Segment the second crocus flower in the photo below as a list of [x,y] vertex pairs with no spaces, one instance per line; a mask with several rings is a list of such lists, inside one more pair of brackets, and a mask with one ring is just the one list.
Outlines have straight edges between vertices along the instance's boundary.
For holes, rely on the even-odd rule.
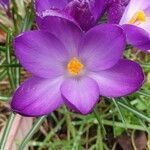
[[101,15],[104,8],[104,0],[43,0],[36,0],[34,1],[35,5],[35,8],[38,22],[40,22],[40,18],[38,17],[53,16],[60,17],[68,19],[79,25],[82,29],[82,30],[86,31],[93,27],[95,25],[96,25],[98,20]]

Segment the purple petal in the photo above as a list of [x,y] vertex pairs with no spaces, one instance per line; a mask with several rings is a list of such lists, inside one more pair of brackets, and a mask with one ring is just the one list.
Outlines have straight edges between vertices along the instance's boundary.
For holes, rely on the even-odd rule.
[[43,0],[36,0],[34,1],[35,5],[35,8],[37,13],[41,13],[43,11],[53,9],[63,9],[68,2],[67,0],[44,0],[44,3]]
[[59,19],[65,19],[71,22],[72,22],[78,26],[79,26],[77,22],[75,21],[73,17],[72,17],[64,11],[60,10],[51,9],[44,11],[43,11],[40,13],[36,15],[36,22],[39,28],[43,23],[43,19],[47,17],[59,17]]
[[79,1],[77,0],[75,1],[76,0],[72,1],[66,6],[65,11],[77,21],[75,22],[78,22],[81,28],[85,31],[86,31],[95,25],[98,22],[96,22],[102,12],[104,4],[104,0],[100,0],[84,1],[83,0]]
[[95,25],[95,21],[96,23],[95,19],[90,10],[88,3],[84,1],[80,2],[82,1],[73,1],[69,3],[65,9],[65,12],[69,14],[71,16],[77,21],[75,22],[78,22],[81,28],[85,31],[86,31]]
[[107,7],[111,7],[111,5],[115,3],[118,4],[122,5],[123,6],[127,6],[129,4],[130,0],[105,0],[105,5],[107,5]]
[[62,43],[53,35],[47,32],[43,31],[30,31],[22,34],[15,38],[14,43],[15,53],[21,64],[30,72],[37,76],[47,78],[52,78],[63,74],[64,72],[64,68],[62,64],[66,59],[68,57],[68,53]]
[[86,65],[84,66],[86,66],[88,70],[95,71],[104,70],[111,67],[116,64],[122,56],[125,46],[125,38],[123,30],[118,26],[116,25],[106,24],[104,25],[100,25],[96,27],[95,27],[88,32],[87,33],[80,44],[79,51],[79,56]]
[[150,50],[150,34],[145,30],[136,26],[132,25],[129,25],[127,24],[122,26],[125,32],[126,32],[127,40],[128,43],[140,49],[140,50],[147,51],[145,50]]
[[125,9],[125,6],[120,5],[122,4],[115,3],[110,6],[112,7],[109,7],[107,11],[108,13],[108,22],[110,23],[114,23],[119,24],[121,18]]
[[[61,42],[65,45],[66,49],[70,52],[70,55],[76,55],[79,44],[80,41],[83,35],[83,34],[80,28],[75,25],[77,24],[75,24],[71,21],[62,17],[50,16],[46,16],[48,17],[44,17],[41,21],[41,25],[40,23],[39,28],[42,30],[46,30],[51,33],[53,34],[58,38],[59,38]],[[54,28],[55,26],[55,30]]]
[[2,7],[7,8],[8,8],[9,2],[9,0],[0,0],[0,5],[2,5]]
[[70,78],[65,80],[62,84],[61,88],[61,92],[65,99],[66,104],[73,109],[78,111],[82,113],[82,114],[86,114],[90,112],[92,112],[91,111],[97,102],[98,100],[99,93],[99,89],[97,84],[93,79],[86,77],[82,77],[80,78]]
[[105,0],[105,6],[107,11],[108,17],[108,22],[110,23],[114,23],[119,24],[121,18],[124,12],[126,7],[128,4],[130,0]]
[[[53,15],[53,11],[59,10],[61,15],[61,12],[64,16],[64,13],[71,17],[79,24],[82,29],[86,31],[90,28],[96,24],[96,22],[100,16],[103,10],[104,2],[104,0],[91,0],[93,1],[76,0],[70,1],[70,2],[66,0],[62,2],[62,1],[55,0],[49,1],[51,0],[46,0],[46,1],[44,4],[42,0],[37,0],[39,1],[35,1],[35,6],[37,14],[37,16],[43,16],[43,12],[47,12],[48,10],[47,17],[49,14],[49,16]],[[38,20],[40,20],[39,17]],[[68,2],[68,6],[67,4]],[[62,10],[63,8],[63,12]],[[57,16],[56,14],[55,16]],[[58,16],[60,16],[59,14]]]
[[136,63],[132,61],[126,60],[120,60],[116,65],[111,68],[110,69],[94,73],[91,74],[90,77],[96,80],[99,85],[100,92],[102,96],[113,97],[119,97],[127,95],[136,91],[142,86],[144,79],[144,75],[141,67]]
[[130,0],[120,0],[121,4],[121,5],[126,6],[129,4]]
[[44,79],[36,77],[32,77],[27,80],[18,88],[13,97],[11,102],[11,106],[12,110],[22,115],[29,116],[39,116],[46,115],[53,111],[62,105],[63,102],[60,91],[60,86],[62,82],[62,78],[57,78],[52,80],[48,79]]
[[104,0],[91,0],[93,1],[89,0],[88,1],[90,8],[91,11],[95,19],[95,20],[99,19],[99,18],[102,14],[104,7]]

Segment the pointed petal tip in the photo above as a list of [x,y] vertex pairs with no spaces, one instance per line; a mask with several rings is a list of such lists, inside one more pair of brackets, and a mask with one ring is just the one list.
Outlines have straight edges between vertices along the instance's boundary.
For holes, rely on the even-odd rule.
[[16,91],[13,96],[12,100],[11,100],[10,104],[12,111],[13,111],[20,114],[24,116],[31,116],[33,117],[47,115],[58,108],[63,104],[63,100],[61,96],[60,90],[60,86],[62,82],[62,78],[52,79],[54,80],[47,79],[43,79],[36,77],[31,77],[23,83],[22,84]]
[[63,82],[61,88],[61,92],[64,98],[64,101],[68,107],[80,113],[85,115],[91,112],[95,106],[99,99],[98,100],[99,94],[99,88],[96,82],[92,79],[88,77],[82,77],[82,79],[68,79]]

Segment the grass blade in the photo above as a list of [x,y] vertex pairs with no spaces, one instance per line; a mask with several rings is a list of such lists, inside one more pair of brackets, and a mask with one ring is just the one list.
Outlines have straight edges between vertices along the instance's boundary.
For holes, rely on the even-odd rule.
[[12,113],[10,116],[10,117],[7,123],[2,136],[0,144],[0,150],[4,150],[6,142],[7,142],[7,140],[9,133],[10,130],[15,117],[15,114]]
[[119,105],[125,109],[126,109],[134,114],[142,119],[143,119],[148,122],[150,122],[150,118],[141,112],[130,106],[121,101],[116,101]]
[[40,126],[44,121],[46,117],[47,116],[45,116],[38,118],[37,121],[36,121],[31,129],[22,142],[19,147],[18,150],[23,150],[26,145],[27,145],[29,141],[37,130],[38,130]]
[[126,122],[120,107],[114,98],[112,98],[112,101],[116,107],[118,111],[122,121],[125,126],[126,129]]

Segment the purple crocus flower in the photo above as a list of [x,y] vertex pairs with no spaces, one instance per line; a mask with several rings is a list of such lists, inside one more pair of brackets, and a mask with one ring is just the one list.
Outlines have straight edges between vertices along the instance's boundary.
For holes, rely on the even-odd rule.
[[125,31],[126,32],[127,38],[128,43],[138,48],[143,51],[150,50],[150,1],[148,0],[131,0],[128,6],[127,6],[123,15],[120,22],[120,25],[122,25]]
[[[60,0],[44,0],[44,3],[43,0],[35,0],[35,6],[38,22],[39,22],[40,18],[39,20],[38,16],[43,17],[45,17],[45,15],[54,16],[54,13],[56,17],[61,15],[64,18],[71,19],[69,20],[76,22],[85,32],[96,24],[103,10],[104,6],[104,0]],[[55,13],[56,11],[58,13]]]
[[142,68],[136,63],[129,60],[121,59],[125,46],[125,37],[122,28],[116,25],[106,24],[97,26],[85,33],[72,22],[61,18],[49,16],[42,19],[42,23],[39,30],[24,32],[14,39],[14,44],[15,53],[20,62],[27,70],[33,74],[33,76],[25,81],[16,91],[11,102],[11,108],[16,112],[22,115],[29,116],[39,116],[48,114],[56,109],[65,103],[70,108],[83,114],[89,114],[99,100],[99,95],[110,97],[118,97],[126,95],[136,91],[142,86],[144,78]]

